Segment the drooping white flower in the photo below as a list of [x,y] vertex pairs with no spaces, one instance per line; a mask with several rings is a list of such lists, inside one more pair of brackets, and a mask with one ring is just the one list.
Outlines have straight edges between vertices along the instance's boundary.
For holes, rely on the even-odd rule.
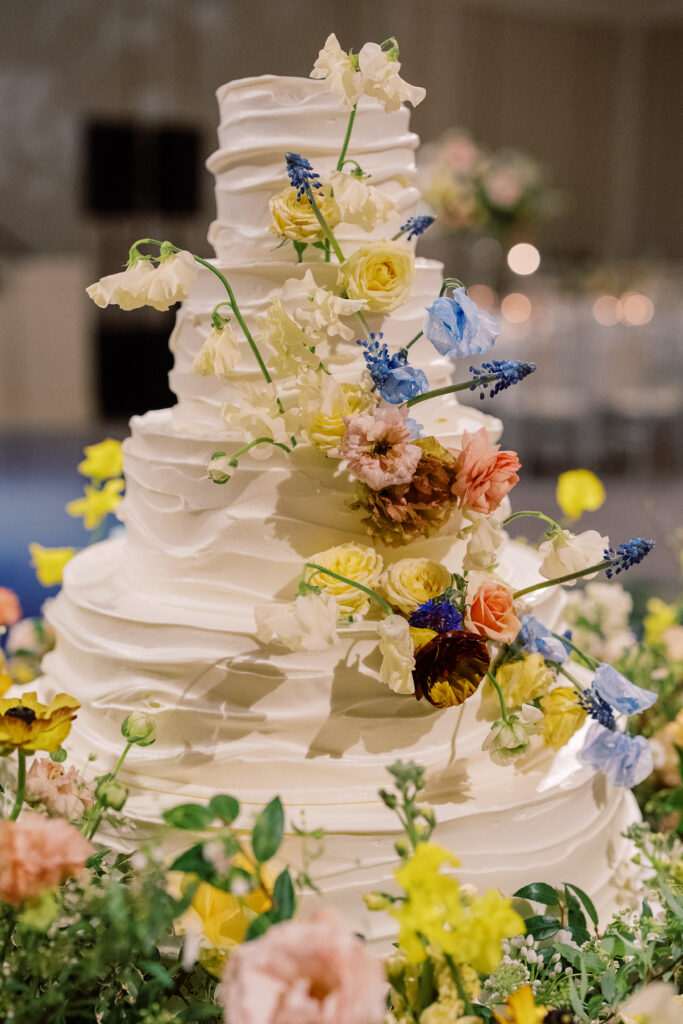
[[356,175],[334,170],[330,176],[330,182],[334,190],[334,195],[343,222],[356,225],[368,232],[378,223],[384,222],[396,208],[396,203],[392,197],[366,182]]
[[105,276],[87,288],[86,292],[98,307],[104,308],[111,304],[120,306],[122,310],[130,310],[142,307],[147,303],[147,294],[150,281],[156,272],[154,266],[148,259],[138,259],[122,272]]
[[532,705],[523,704],[520,712],[509,716],[507,720],[498,720],[492,726],[482,745],[482,750],[488,751],[491,759],[496,764],[504,766],[524,754],[528,749],[531,735],[538,731],[537,724],[543,717],[542,712]]
[[363,91],[363,85],[360,74],[356,71],[353,60],[341,47],[334,33],[328,36],[324,48],[320,51],[309,77],[315,79],[325,79],[330,90],[340,101],[344,109],[349,110],[356,104]]
[[314,344],[328,337],[339,336],[342,340],[349,341],[355,337],[356,331],[342,322],[341,318],[351,316],[364,307],[364,299],[345,299],[316,284],[312,271],[308,268],[303,278],[290,278],[284,283],[279,297],[281,305],[288,315],[305,333],[310,343]]
[[[222,410],[222,417],[227,426],[235,428],[249,440],[261,437],[268,437],[280,443],[289,443],[290,431],[277,403],[277,393],[273,382],[258,384],[241,384],[239,388],[240,400],[238,405],[227,403]],[[250,454],[257,459],[267,459],[273,452],[273,446],[269,444],[261,444],[250,450]]]
[[468,529],[461,531],[461,536],[467,538],[467,551],[463,561],[463,568],[469,571],[476,571],[488,569],[498,561],[498,551],[502,544],[506,535],[499,521],[492,516],[483,514],[475,514],[468,516],[474,520]]
[[231,325],[227,321],[220,329],[212,326],[205,341],[197,353],[192,366],[192,372],[206,376],[227,376],[239,363],[241,356],[240,342]]
[[401,64],[395,60],[377,43],[367,42],[359,51],[359,65],[362,78],[363,93],[375,97],[383,103],[386,112],[398,111],[402,102],[409,102],[415,107],[424,99],[426,92],[424,88],[413,86],[401,79],[399,75]]
[[[604,556],[604,552],[609,546],[608,537],[600,535],[596,530],[589,530],[577,535],[564,530],[555,534],[539,546],[539,554],[544,558],[539,568],[540,574],[549,580],[583,570],[602,561]],[[575,581],[570,581],[567,585],[573,585]],[[585,578],[592,579],[594,574]]]
[[623,1004],[619,1008],[619,1020],[627,1024],[679,1024],[683,1024],[683,1006],[673,984],[661,981],[655,981],[638,990]]
[[159,264],[148,284],[146,303],[159,311],[167,311],[171,305],[187,298],[198,274],[199,266],[190,252],[184,250],[180,250],[163,259]]
[[414,646],[410,633],[410,628],[407,620],[400,615],[390,615],[378,623],[379,648],[383,658],[380,670],[380,679],[393,691],[400,694],[414,694],[415,687],[412,673],[415,667]]
[[326,592],[316,593],[312,591],[304,595],[298,595],[294,602],[281,605],[271,603],[254,609],[258,639],[268,643],[274,641],[284,645],[292,651],[322,651],[337,643],[336,625],[339,615],[339,609],[333,596]]

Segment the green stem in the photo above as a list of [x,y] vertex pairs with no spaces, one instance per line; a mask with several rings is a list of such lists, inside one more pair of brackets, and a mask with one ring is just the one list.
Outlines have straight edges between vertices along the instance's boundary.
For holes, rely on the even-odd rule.
[[360,321],[364,329],[366,334],[366,338],[369,340],[371,336],[371,331],[366,319],[362,311],[358,310],[356,314]]
[[503,520],[503,525],[506,525],[513,520],[522,517],[532,517],[541,519],[547,522],[556,529],[563,532],[558,523],[548,516],[540,512],[531,510],[526,510],[513,513]]
[[404,352],[408,350],[422,337],[424,332],[421,330],[418,334],[413,337],[403,348]]
[[341,152],[338,160],[336,170],[341,171],[343,167],[351,136],[357,109],[357,104],[354,104],[350,112]]
[[8,905],[7,908],[7,932],[4,939],[2,949],[0,952],[0,967],[1,969],[6,962],[7,956],[14,928],[16,918],[14,909]]
[[555,633],[551,631],[553,637],[554,637],[570,647],[585,663],[589,669],[595,670],[599,664],[597,660],[587,655],[579,648],[568,637]]
[[138,250],[138,246],[149,244],[158,246],[159,248],[162,246],[163,242],[159,240],[148,238],[142,238],[133,243],[129,250],[129,263],[134,260],[140,257],[141,255]]
[[463,986],[459,973],[455,964],[449,954],[445,954],[445,958],[460,998],[464,1005],[464,1015],[471,1015],[472,1006],[468,996]]
[[308,186],[305,193],[308,199],[312,209],[322,229],[324,236],[329,242],[340,264],[343,263],[345,258],[339,246],[333,233],[315,200],[312,189]]
[[[87,839],[92,839],[97,831],[102,820],[103,814],[102,802],[99,798],[93,807],[92,816],[82,829],[82,833]],[[117,776],[134,742],[128,741],[111,775],[110,781],[113,781]]]
[[439,295],[439,297],[442,297],[448,289],[465,287],[463,282],[456,278],[447,277],[443,279]]
[[506,724],[509,720],[507,710],[502,690],[492,673],[488,670],[487,676],[497,693],[501,708],[503,720]]
[[304,566],[315,570],[353,587],[367,594],[373,599],[386,611],[387,615],[392,615],[394,610],[377,594],[369,588],[357,582],[315,563],[310,562],[306,562]]
[[618,564],[616,560],[608,559],[600,563],[579,571],[549,580],[545,580],[518,591],[513,594],[513,599],[517,599],[530,593],[538,590],[572,581],[609,568],[614,565]]
[[421,402],[448,394],[472,389],[472,385],[486,384],[495,380],[499,379],[499,374],[491,374],[474,380],[474,379],[458,384],[450,385],[421,394],[410,399],[406,402],[406,406],[410,407]]
[[220,302],[215,305],[212,311],[211,317],[212,325],[217,328],[219,327],[219,323],[215,322],[219,319],[219,322],[225,318],[220,317],[218,310],[224,306],[228,306],[232,307],[231,303],[226,300]]
[[584,688],[579,681],[574,678],[563,666],[558,666],[558,671],[568,679],[571,681],[574,686],[579,692],[583,692]]
[[238,450],[230,459],[229,464],[237,469],[237,461],[239,457],[247,452],[252,448],[259,444],[266,443],[282,449],[285,452],[289,453],[293,450],[285,444],[268,437],[260,437],[250,442]]
[[23,805],[25,797],[26,781],[26,754],[24,750],[17,748],[18,762],[17,788],[14,806],[8,820],[13,821],[17,819]]

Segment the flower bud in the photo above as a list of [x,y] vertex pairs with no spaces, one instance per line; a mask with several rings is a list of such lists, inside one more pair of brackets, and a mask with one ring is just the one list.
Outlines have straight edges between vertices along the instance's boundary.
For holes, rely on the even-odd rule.
[[108,807],[114,810],[121,810],[126,802],[129,792],[126,786],[116,780],[105,777],[99,781],[96,787],[96,797],[104,807]]
[[411,850],[410,845],[405,839],[400,839],[395,842],[394,846],[397,853],[401,858],[405,858],[409,855]]
[[390,898],[383,894],[378,892],[363,893],[363,900],[368,910],[373,911],[381,911],[389,909],[392,905],[393,902]]
[[130,742],[142,746],[148,746],[155,742],[156,738],[156,722],[151,716],[142,711],[133,711],[124,721],[121,728],[122,735]]
[[224,484],[228,482],[232,475],[232,471],[235,467],[234,463],[225,453],[217,452],[212,456],[207,468],[207,475],[212,482],[218,484]]

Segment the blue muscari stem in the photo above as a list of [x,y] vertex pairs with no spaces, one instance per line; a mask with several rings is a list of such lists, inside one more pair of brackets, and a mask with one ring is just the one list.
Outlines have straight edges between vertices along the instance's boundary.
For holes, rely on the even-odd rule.
[[429,215],[420,215],[422,216],[412,217],[402,225],[397,233],[392,238],[392,240],[398,240],[402,235],[407,234],[407,240],[420,236],[433,224],[436,218]]
[[579,705],[595,720],[606,728],[613,731],[616,727],[616,722],[613,711],[610,705],[591,688],[584,691],[576,691]]
[[287,173],[290,179],[291,184],[297,191],[297,196],[299,201],[304,193],[308,194],[312,188],[321,188],[320,176],[313,169],[309,161],[304,157],[299,154],[288,152],[285,155]]
[[655,541],[637,537],[619,545],[617,549],[609,548],[604,551],[605,557],[611,559],[612,565],[606,572],[607,579],[624,571],[632,566],[640,563],[644,558],[655,546]]
[[470,372],[473,373],[475,379],[471,386],[471,391],[480,386],[480,397],[483,401],[487,389],[490,398],[524,379],[536,370],[536,364],[517,360],[494,360],[482,364],[480,369],[470,365]]
[[388,615],[392,615],[394,610],[375,592],[369,588],[355,581],[315,563],[310,562],[306,562],[305,567],[329,576],[333,578],[365,593],[378,603]]

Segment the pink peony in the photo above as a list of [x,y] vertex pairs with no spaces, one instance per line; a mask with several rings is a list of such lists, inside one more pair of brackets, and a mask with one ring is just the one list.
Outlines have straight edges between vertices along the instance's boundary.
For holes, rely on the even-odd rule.
[[263,937],[240,946],[231,954],[224,971],[220,994],[228,1024],[379,1024],[384,1014],[386,984],[382,962],[352,934],[342,917],[331,907],[322,907],[307,921],[290,921],[273,926]]
[[39,814],[30,812],[22,815],[19,821],[0,820],[0,899],[14,905],[38,896],[46,889],[54,888],[67,878],[82,873],[86,860],[94,851],[94,846],[72,826],[62,819],[48,819]]
[[491,640],[503,643],[511,643],[521,630],[521,622],[514,612],[513,593],[508,586],[488,580],[480,586],[466,615],[466,627]]
[[0,626],[12,626],[20,620],[22,615],[22,609],[17,595],[11,590],[4,587],[0,587]]
[[462,506],[477,512],[488,514],[497,509],[503,499],[517,482],[519,478],[516,471],[522,467],[515,451],[500,451],[500,445],[491,445],[485,427],[473,434],[463,433],[462,450],[457,454],[456,471],[456,480],[453,489]]
[[341,446],[330,450],[329,456],[347,460],[349,471],[358,479],[375,491],[385,487],[406,484],[412,480],[422,453],[417,445],[410,443],[410,431],[406,423],[408,412],[407,407],[381,405],[372,413],[343,417],[346,428]]
[[48,814],[69,819],[80,819],[86,810],[92,808],[94,800],[92,792],[85,784],[74,766],[65,771],[63,766],[46,758],[34,760],[27,775],[26,784],[26,799],[33,803],[42,803]]

